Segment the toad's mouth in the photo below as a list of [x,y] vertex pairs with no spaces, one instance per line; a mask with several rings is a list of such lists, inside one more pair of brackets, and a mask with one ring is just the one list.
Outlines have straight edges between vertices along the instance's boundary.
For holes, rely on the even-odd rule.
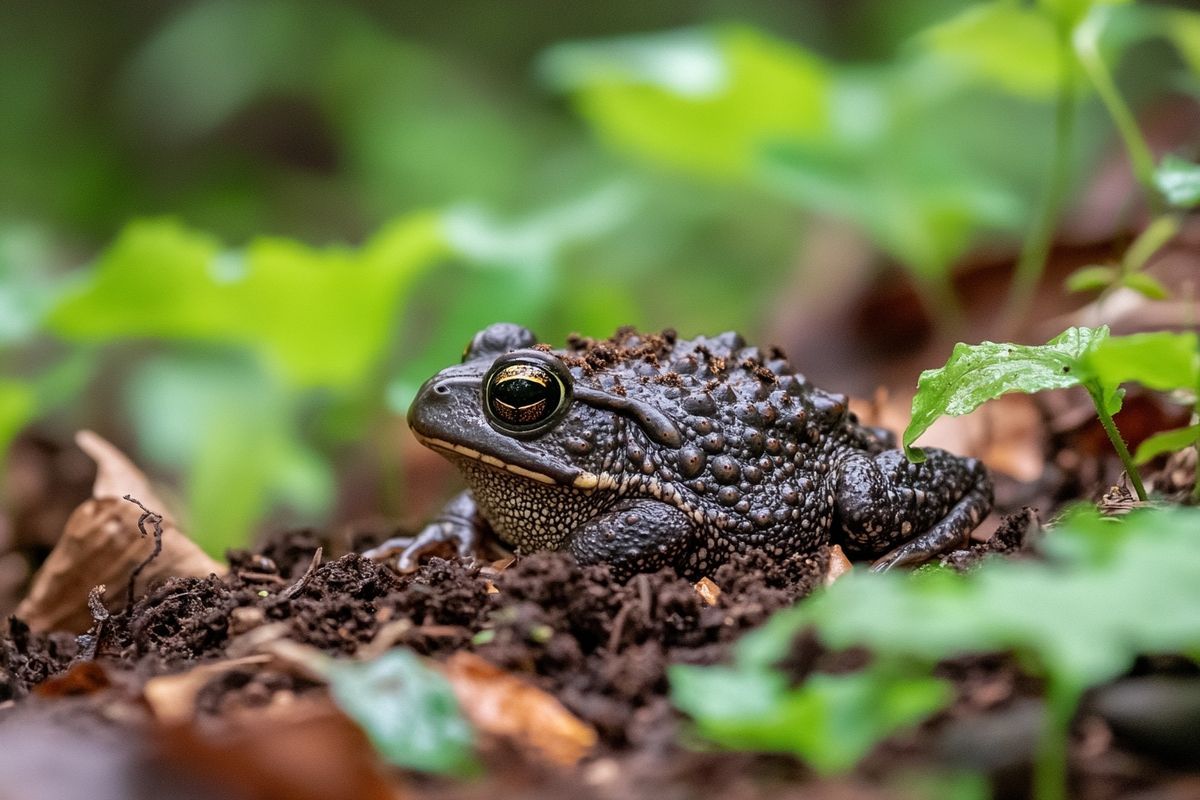
[[481,452],[468,446],[433,437],[426,436],[413,431],[419,442],[430,448],[452,456],[465,457],[482,463],[495,469],[504,471],[531,480],[550,485],[564,485],[583,490],[610,488],[616,485],[611,475],[598,474],[576,468],[561,469],[547,463],[547,472],[541,472],[506,461],[493,455]]

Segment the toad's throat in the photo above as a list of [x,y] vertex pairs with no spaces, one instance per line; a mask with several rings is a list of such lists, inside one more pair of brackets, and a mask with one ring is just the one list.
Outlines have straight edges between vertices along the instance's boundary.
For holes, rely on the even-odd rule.
[[581,490],[612,488],[617,485],[612,476],[605,474],[598,474],[583,470],[572,470],[573,474],[561,480],[551,475],[523,467],[463,445],[432,437],[424,436],[414,431],[416,438],[424,445],[432,449],[478,461],[491,467],[531,480],[550,485],[568,485]]

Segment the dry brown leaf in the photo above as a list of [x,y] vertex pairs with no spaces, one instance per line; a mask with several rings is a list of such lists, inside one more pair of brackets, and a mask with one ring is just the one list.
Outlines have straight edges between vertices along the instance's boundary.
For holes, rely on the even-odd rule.
[[[1022,482],[1036,481],[1041,475],[1045,464],[1043,446],[1046,439],[1042,417],[1033,398],[1022,394],[1011,394],[992,400],[965,417],[940,417],[918,441],[921,446],[938,447],[952,452],[979,458],[992,470],[1004,473]],[[850,406],[864,424],[883,428],[899,433],[907,426],[911,413],[911,395],[893,396],[881,388],[870,401],[851,399]]]
[[483,732],[513,739],[529,746],[552,762],[566,766],[573,766],[596,744],[597,735],[594,729],[574,716],[551,695],[471,653],[459,651],[444,663],[443,669],[454,690],[460,704],[473,725]]
[[713,606],[717,603],[721,593],[721,588],[706,576],[702,578],[694,584],[694,589],[706,605]]
[[173,768],[202,778],[206,784],[227,787],[232,795],[267,800],[331,800],[338,797],[359,800],[397,800],[404,795],[395,777],[386,776],[365,734],[326,697],[312,697],[266,709],[224,715],[212,725],[181,724],[164,726],[156,738],[162,756]]
[[103,583],[114,588],[106,602],[111,611],[119,611],[126,601],[125,587],[134,569],[150,555],[156,545],[152,536],[141,536],[137,523],[143,512],[134,504],[122,499],[127,493],[163,517],[162,552],[139,573],[134,590],[140,593],[154,581],[177,576],[204,577],[225,572],[225,567],[207,555],[178,529],[161,500],[156,496],[144,474],[118,449],[91,431],[81,431],[76,438],[78,445],[96,461],[98,470],[92,498],[79,506],[68,519],[62,536],[36,576],[15,614],[37,631],[65,630],[79,633],[87,630],[93,621],[86,602],[90,588]]
[[49,677],[34,688],[34,694],[43,697],[59,697],[91,694],[106,688],[111,685],[108,673],[102,665],[94,661],[80,661],[71,666],[66,672]]
[[829,561],[824,580],[826,586],[832,585],[835,581],[852,569],[852,563],[845,554],[840,545],[834,544],[829,549]]
[[196,696],[203,687],[216,676],[244,666],[263,664],[272,660],[272,656],[263,654],[249,656],[202,665],[182,673],[151,678],[143,688],[143,696],[157,719],[164,724],[173,725],[189,722],[194,718]]

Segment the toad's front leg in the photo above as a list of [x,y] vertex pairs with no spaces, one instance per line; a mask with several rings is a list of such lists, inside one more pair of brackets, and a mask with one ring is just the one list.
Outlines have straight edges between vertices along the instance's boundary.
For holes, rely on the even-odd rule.
[[668,566],[678,566],[688,544],[695,541],[695,525],[689,517],[677,508],[659,501],[647,499],[623,499],[583,524],[571,534],[567,548],[580,563],[605,563],[610,565],[614,576],[623,579],[640,572],[650,572]]
[[959,457],[939,449],[927,449],[925,462],[911,463],[901,450],[890,450],[874,455],[859,452],[842,461],[835,474],[837,535],[852,552],[867,555],[886,553],[874,563],[873,569],[880,572],[896,566],[921,564],[935,556],[966,544],[970,533],[992,508],[992,487],[985,468],[977,459]]
[[436,517],[414,536],[397,537],[390,539],[363,553],[364,557],[381,560],[395,556],[395,568],[402,573],[416,569],[421,556],[444,545],[452,545],[461,559],[471,559],[489,527],[478,511],[473,495],[468,489],[451,498]]

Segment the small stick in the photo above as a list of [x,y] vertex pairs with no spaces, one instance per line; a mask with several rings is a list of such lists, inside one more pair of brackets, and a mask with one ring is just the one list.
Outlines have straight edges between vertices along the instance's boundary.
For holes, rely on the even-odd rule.
[[148,535],[145,525],[148,521],[153,525],[155,546],[150,555],[136,566],[131,572],[128,583],[126,612],[131,613],[135,598],[134,589],[136,579],[143,570],[161,553],[163,532],[162,524],[164,519],[160,514],[150,511],[146,506],[129,494],[125,494],[122,498],[136,505],[143,511],[139,518],[137,524],[140,535],[144,537]]
[[317,569],[322,562],[323,554],[323,547],[318,547],[315,551],[308,567],[304,574],[294,583],[279,593],[279,598],[283,600],[289,600],[301,592],[311,580]]
[[103,602],[103,596],[107,587],[103,584],[92,587],[88,594],[87,604],[92,617],[95,634],[90,641],[73,660],[72,663],[94,660],[98,654],[108,631],[110,615]]

